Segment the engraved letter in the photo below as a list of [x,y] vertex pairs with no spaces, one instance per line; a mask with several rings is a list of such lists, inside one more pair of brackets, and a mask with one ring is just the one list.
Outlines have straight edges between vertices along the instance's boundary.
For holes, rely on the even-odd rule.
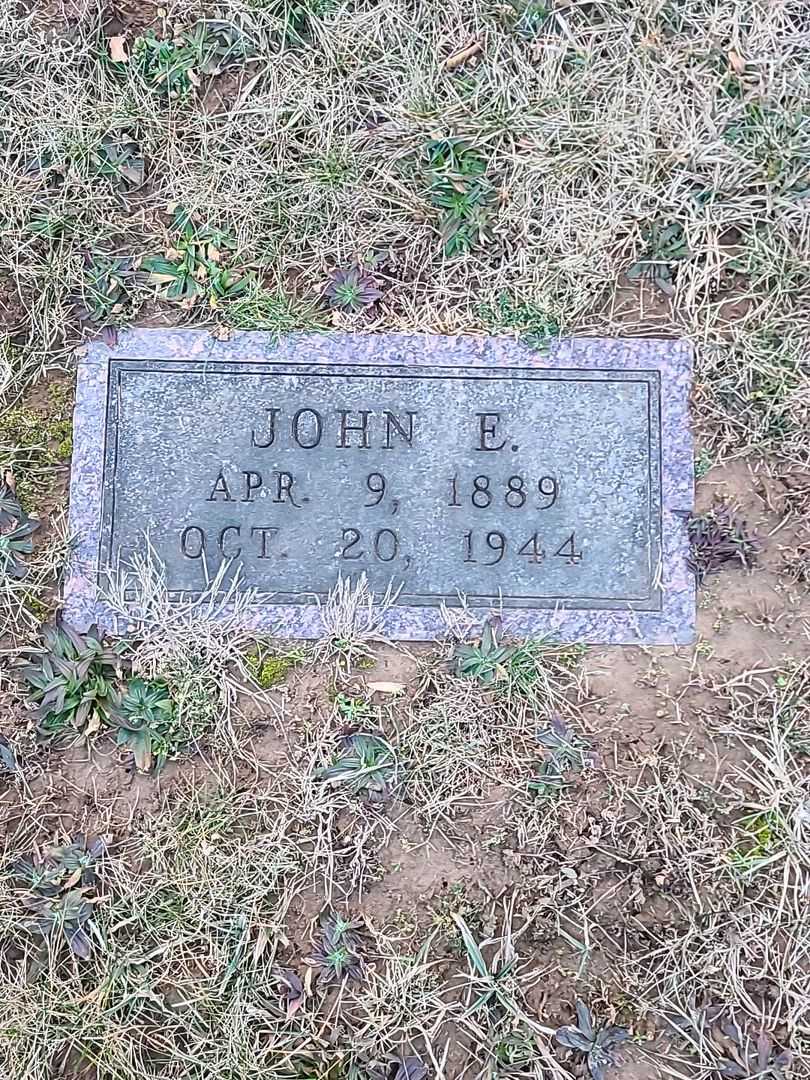
[[500,419],[500,413],[495,413],[485,412],[476,414],[479,419],[479,431],[480,437],[478,446],[474,449],[478,451],[496,451],[502,449],[506,444],[506,438],[498,445],[491,445],[488,440],[496,435],[496,426]]
[[266,436],[266,441],[258,441],[255,429],[251,430],[251,446],[259,448],[266,448],[272,446],[275,440],[276,429],[275,426],[275,419],[280,410],[278,407],[267,407],[268,419],[268,428]]
[[414,422],[414,417],[418,414],[410,411],[407,412],[408,422],[408,427],[407,432],[396,415],[386,410],[384,414],[386,421],[386,440],[383,448],[389,449],[392,448],[391,440],[392,430],[396,430],[399,436],[406,442],[408,446],[412,446]]
[[360,436],[359,448],[364,449],[369,448],[368,433],[367,427],[370,411],[363,410],[359,410],[360,424],[350,424],[347,419],[350,414],[350,410],[344,410],[339,410],[340,416],[340,427],[339,440],[337,444],[337,448],[347,448],[351,445],[347,440],[347,435],[351,432],[357,432]]
[[273,498],[273,503],[282,503],[288,500],[295,508],[300,508],[300,504],[296,502],[292,491],[294,483],[294,479],[292,474],[285,471],[277,472],[277,487],[276,494]]
[[234,501],[230,494],[222,469],[221,469],[216,480],[210,496],[205,501],[217,501],[217,496],[222,494],[225,498],[221,501]]
[[254,493],[262,487],[262,477],[260,473],[253,471],[243,471],[244,483],[244,494],[241,500],[243,502],[250,502],[254,501]]
[[[322,419],[320,415],[316,410],[308,408],[302,408],[297,411],[292,418],[291,429],[292,436],[299,447],[306,449],[312,449],[320,444],[322,433]],[[313,418],[314,428],[311,441],[305,442],[301,440],[300,422],[304,414],[308,414]]]
[[278,527],[257,527],[255,526],[251,528],[251,539],[257,534],[261,534],[261,550],[258,558],[263,559],[267,559],[271,556],[267,553],[268,533],[271,540],[278,532]]
[[219,549],[224,558],[238,558],[241,554],[243,548],[239,544],[234,552],[229,553],[225,551],[225,538],[227,533],[234,532],[238,539],[241,534],[241,530],[240,526],[229,525],[223,528],[220,533],[219,538]]
[[[205,535],[202,529],[197,526],[188,526],[183,531],[181,535],[181,548],[182,552],[187,558],[194,559],[198,559],[202,557],[203,552],[205,545]],[[194,547],[196,544],[196,551],[189,549]]]

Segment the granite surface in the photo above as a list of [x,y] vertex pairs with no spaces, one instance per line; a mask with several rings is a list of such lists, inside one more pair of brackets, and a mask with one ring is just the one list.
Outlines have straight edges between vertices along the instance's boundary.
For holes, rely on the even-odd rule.
[[[288,637],[317,637],[322,631],[319,603],[338,574],[365,571],[379,593],[390,579],[403,586],[398,604],[385,614],[380,632],[391,639],[431,639],[446,632],[440,604],[459,604],[457,589],[480,620],[497,609],[507,632],[521,637],[547,635],[562,641],[685,643],[694,638],[695,585],[688,567],[685,519],[693,505],[693,457],[688,408],[692,348],[675,341],[575,339],[562,341],[546,356],[510,339],[416,335],[292,335],[279,342],[254,331],[216,342],[206,331],[144,329],[126,333],[113,349],[94,343],[79,360],[69,520],[76,547],[65,591],[66,618],[119,630],[96,585],[111,564],[142,548],[144,532],[166,566],[170,586],[188,597],[202,586],[202,566],[231,555],[248,585],[270,594],[250,608],[250,625]],[[477,472],[488,476],[495,505],[470,504]],[[528,558],[517,552],[537,531],[543,551],[528,543]],[[504,485],[511,482],[536,501],[524,503]],[[399,426],[381,426],[386,409]]]

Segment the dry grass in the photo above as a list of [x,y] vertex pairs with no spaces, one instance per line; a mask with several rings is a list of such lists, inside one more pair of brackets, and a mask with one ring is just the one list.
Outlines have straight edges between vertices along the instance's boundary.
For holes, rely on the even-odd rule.
[[[802,0],[740,7],[736,0],[575,4],[559,8],[533,35],[522,33],[517,13],[529,4],[461,3],[304,3],[306,44],[283,32],[293,5],[230,0],[217,10],[246,44],[249,58],[171,102],[141,78],[134,62],[114,71],[97,4],[79,0],[69,37],[61,20],[5,13],[2,31],[6,137],[0,179],[6,229],[0,271],[18,314],[4,363],[14,392],[24,374],[52,364],[77,336],[73,298],[87,291],[81,262],[84,251],[132,257],[161,253],[172,240],[166,205],[178,204],[236,240],[236,265],[257,271],[258,291],[234,310],[235,322],[310,324],[328,268],[373,251],[387,251],[386,294],[372,327],[442,331],[494,329],[501,295],[512,297],[512,329],[524,329],[543,312],[569,333],[684,332],[698,343],[701,410],[715,454],[767,448],[806,461],[807,374],[801,365],[808,317],[808,32]],[[498,193],[488,246],[460,259],[443,258],[427,190],[423,148],[436,135],[462,137],[474,144]],[[645,288],[641,302],[621,275],[647,251],[646,228],[675,222],[681,225],[688,255],[677,263],[672,298]],[[94,154],[106,134],[122,131],[137,142],[148,163],[145,185],[123,195],[99,171]],[[192,25],[204,6],[171,3],[159,33]],[[449,73],[442,63],[473,35],[484,43],[478,60]],[[148,301],[149,287],[132,282],[134,310]]]
[[[689,335],[697,349],[696,415],[705,465],[746,453],[768,453],[773,474],[797,475],[810,461],[807,349],[810,320],[810,27],[804,0],[634,0],[558,3],[534,33],[524,32],[532,5],[521,1],[232,0],[144,6],[166,39],[202,17],[227,19],[248,55],[175,100],[162,97],[131,61],[118,71],[109,62],[110,13],[94,0],[75,0],[68,19],[46,4],[0,11],[0,456],[47,506],[60,501],[60,470],[9,443],[2,422],[40,374],[66,364],[70,348],[104,323],[205,321],[283,333],[296,328],[504,332],[540,340],[555,323],[563,333]],[[718,686],[714,736],[732,763],[711,780],[695,777],[686,758],[670,751],[574,772],[571,788],[539,800],[528,786],[543,755],[537,736],[557,710],[584,740],[598,737],[581,723],[589,685],[576,656],[533,642],[505,683],[490,691],[449,674],[442,657],[412,702],[375,713],[403,767],[402,791],[376,806],[320,779],[345,721],[334,704],[252,692],[244,657],[256,642],[233,623],[212,624],[212,600],[177,609],[148,559],[131,569],[144,611],[131,657],[138,673],[169,680],[189,728],[207,734],[210,771],[180,784],[153,815],[114,825],[121,841],[105,864],[95,918],[103,943],[85,963],[55,955],[39,980],[25,980],[32,942],[20,889],[0,873],[0,1073],[12,1080],[166,1080],[180,1076],[201,1080],[376,1080],[395,1055],[420,1053],[434,1077],[571,1077],[553,1053],[549,1034],[575,996],[604,995],[605,1015],[661,1017],[715,1003],[795,1051],[794,1077],[810,1077],[807,726],[810,691],[806,664],[743,673]],[[277,969],[290,966],[305,978],[311,926],[324,904],[359,913],[385,888],[390,842],[408,816],[457,854],[468,848],[503,868],[510,882],[461,958],[448,956],[440,935],[369,924],[366,978],[324,990],[309,982],[303,1005],[289,1016]],[[230,239],[229,264],[252,281],[241,300],[184,306],[159,299],[137,262],[177,243],[170,205]],[[461,137],[473,147],[494,190],[487,243],[459,259],[444,256],[424,155],[435,137]],[[76,826],[109,827],[102,802],[57,809],[40,796],[33,767],[27,779],[3,782],[3,865]],[[22,582],[0,580],[0,641],[30,639],[66,552],[57,510]],[[374,648],[379,608],[362,583],[342,583],[322,611],[328,631],[315,659],[341,676]],[[373,252],[386,254],[377,276],[385,295],[371,313],[334,315],[321,302],[329,271]],[[710,1032],[699,1031],[656,1058],[672,1076],[715,1080],[722,1052]],[[681,226],[669,294],[625,275],[649,250],[651,226]],[[146,163],[145,184],[126,190],[104,174],[99,155],[111,133],[134,143]],[[100,295],[86,257],[127,259],[122,295]],[[526,1040],[530,1058],[515,1069],[497,1056],[510,1036]],[[443,62],[474,36],[482,42],[478,58],[449,72]],[[543,986],[560,983],[565,1002],[533,1007]],[[125,622],[130,608],[117,581],[108,599]],[[797,584],[805,577],[806,552],[789,553]],[[0,696],[7,692],[7,645],[0,654]],[[98,321],[83,325],[76,311],[98,305]],[[807,516],[799,484],[791,513]]]

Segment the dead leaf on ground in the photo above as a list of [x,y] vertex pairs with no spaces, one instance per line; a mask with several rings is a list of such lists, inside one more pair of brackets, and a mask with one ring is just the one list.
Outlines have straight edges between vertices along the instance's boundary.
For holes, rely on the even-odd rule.
[[112,61],[126,63],[129,59],[126,44],[126,38],[122,35],[114,35],[109,38],[109,50]]
[[453,71],[467,61],[483,51],[483,42],[479,39],[472,39],[461,49],[447,57],[443,63],[444,70],[449,71]]
[[376,682],[367,683],[368,690],[372,692],[378,692],[388,694],[397,694],[404,693],[405,688],[404,684],[397,682],[382,681]]

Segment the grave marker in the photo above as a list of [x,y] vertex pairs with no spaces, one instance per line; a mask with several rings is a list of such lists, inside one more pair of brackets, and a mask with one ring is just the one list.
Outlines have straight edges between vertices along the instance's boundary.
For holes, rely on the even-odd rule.
[[224,559],[245,586],[264,594],[252,610],[253,625],[287,636],[318,636],[321,628],[319,606],[339,577],[365,572],[376,593],[392,582],[401,592],[384,625],[389,637],[427,639],[445,632],[441,607],[465,603],[482,621],[493,609],[502,612],[506,631],[523,637],[549,633],[564,641],[673,643],[693,640],[695,585],[685,563],[687,546],[684,516],[692,509],[693,463],[688,411],[692,351],[683,342],[569,339],[544,356],[508,339],[417,335],[294,335],[277,345],[267,333],[245,333],[221,343],[204,331],[135,330],[123,336],[115,348],[94,343],[79,362],[71,491],[71,530],[78,541],[66,590],[66,617],[81,626],[111,618],[96,592],[108,569],[145,550],[145,535],[165,567],[169,589],[178,597],[199,595]]

